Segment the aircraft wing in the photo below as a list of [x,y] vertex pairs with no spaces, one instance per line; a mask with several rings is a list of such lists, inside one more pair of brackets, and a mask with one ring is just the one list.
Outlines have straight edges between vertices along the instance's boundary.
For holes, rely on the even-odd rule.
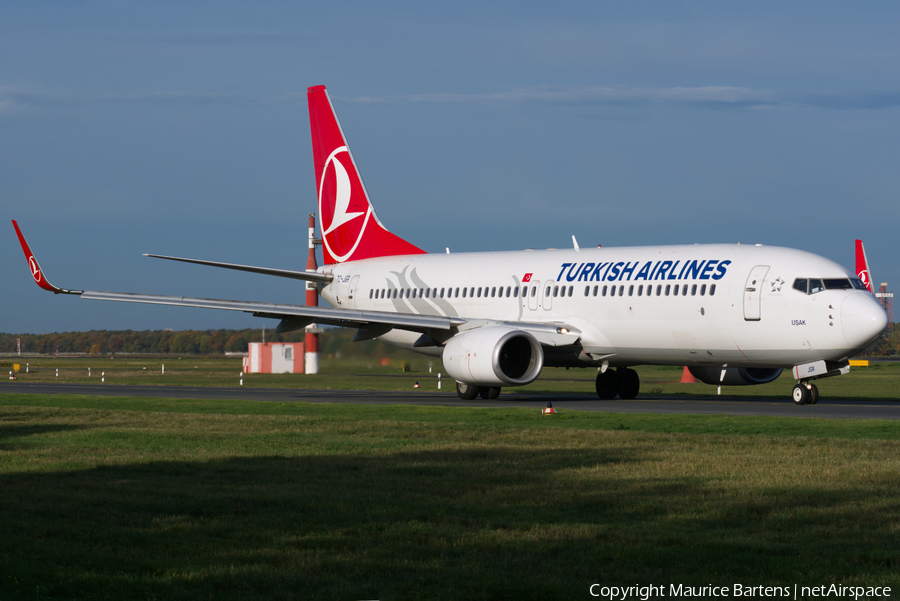
[[[246,312],[258,317],[282,319],[276,331],[282,332],[300,329],[312,323],[357,328],[365,332],[359,339],[375,336],[395,328],[428,334],[455,329],[470,329],[499,323],[447,316],[360,310],[244,301],[84,290],[71,290],[60,288],[50,283],[34,256],[17,223],[14,219],[13,223],[34,280],[41,288],[55,293],[78,295],[85,299],[192,307]],[[565,324],[517,322],[502,322],[503,324],[529,331],[545,346],[560,346],[576,342],[581,332]],[[331,275],[312,272],[298,272],[173,257],[158,257],[187,262],[320,282],[330,281]]]
[[386,325],[403,329],[423,332],[430,329],[447,330],[466,323],[465,319],[440,316],[433,316],[374,311],[364,311],[295,305],[214,299],[93,291],[81,291],[80,295],[83,299],[168,305],[238,311],[247,312],[259,317],[278,318],[291,321],[297,325],[301,322],[350,327],[362,327],[372,324]]

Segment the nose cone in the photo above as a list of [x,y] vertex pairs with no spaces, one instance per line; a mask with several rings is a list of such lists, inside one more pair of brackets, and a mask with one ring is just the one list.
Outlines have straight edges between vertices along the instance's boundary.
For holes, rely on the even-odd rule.
[[858,293],[849,295],[844,301],[841,307],[841,324],[845,337],[851,348],[863,348],[872,342],[888,326],[888,319],[885,310],[875,298],[867,294]]

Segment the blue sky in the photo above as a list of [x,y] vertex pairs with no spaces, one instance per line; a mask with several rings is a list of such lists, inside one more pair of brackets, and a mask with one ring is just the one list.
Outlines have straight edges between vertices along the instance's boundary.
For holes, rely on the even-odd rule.
[[890,3],[750,3],[588,2],[404,3],[86,2],[0,3],[0,205],[9,225],[1,237],[0,331],[17,333],[101,329],[257,327],[271,323],[238,313],[109,303],[56,297],[34,287],[8,218],[17,219],[52,282],[63,287],[303,303],[302,283],[149,259],[141,253],[159,253],[287,268],[305,266],[307,215],[316,209],[305,90],[310,85],[326,84],[381,220],[396,234],[434,252],[566,247],[574,234],[582,246],[738,242],[808,249],[852,268],[854,237],[864,238],[876,282],[900,282],[898,263],[900,92],[900,6]]

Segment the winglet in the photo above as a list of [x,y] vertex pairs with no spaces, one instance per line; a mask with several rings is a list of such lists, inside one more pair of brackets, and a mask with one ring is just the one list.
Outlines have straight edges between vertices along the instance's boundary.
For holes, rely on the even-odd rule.
[[867,258],[862,241],[856,238],[855,243],[855,268],[857,275],[867,287],[869,291],[874,293],[874,288],[872,282]]
[[46,277],[23,235],[16,221],[12,219],[12,223],[15,229],[33,277],[37,285],[42,288],[57,294],[61,293],[68,294],[80,294],[84,291],[72,291],[59,288],[51,284]]

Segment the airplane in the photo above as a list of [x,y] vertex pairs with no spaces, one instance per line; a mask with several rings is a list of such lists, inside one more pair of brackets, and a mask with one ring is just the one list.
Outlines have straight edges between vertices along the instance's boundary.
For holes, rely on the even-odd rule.
[[888,324],[885,310],[857,276],[831,260],[800,250],[759,245],[723,244],[605,248],[580,248],[573,236],[573,249],[430,254],[387,230],[377,215],[324,85],[307,88],[324,265],[315,270],[297,271],[160,255],[154,257],[312,282],[331,307],[320,307],[184,297],[62,289],[50,284],[15,221],[14,226],[36,283],[45,290],[93,299],[244,311],[255,316],[280,320],[276,333],[301,329],[312,323],[355,328],[354,341],[376,338],[441,360],[461,399],[498,398],[502,387],[526,385],[536,380],[545,366],[597,368],[596,391],[601,399],[638,397],[641,382],[634,365],[686,366],[697,379],[712,385],[756,385],[773,381],[787,368],[797,381],[791,394],[795,404],[815,404],[820,396],[814,380],[849,373],[849,358],[872,343]]

